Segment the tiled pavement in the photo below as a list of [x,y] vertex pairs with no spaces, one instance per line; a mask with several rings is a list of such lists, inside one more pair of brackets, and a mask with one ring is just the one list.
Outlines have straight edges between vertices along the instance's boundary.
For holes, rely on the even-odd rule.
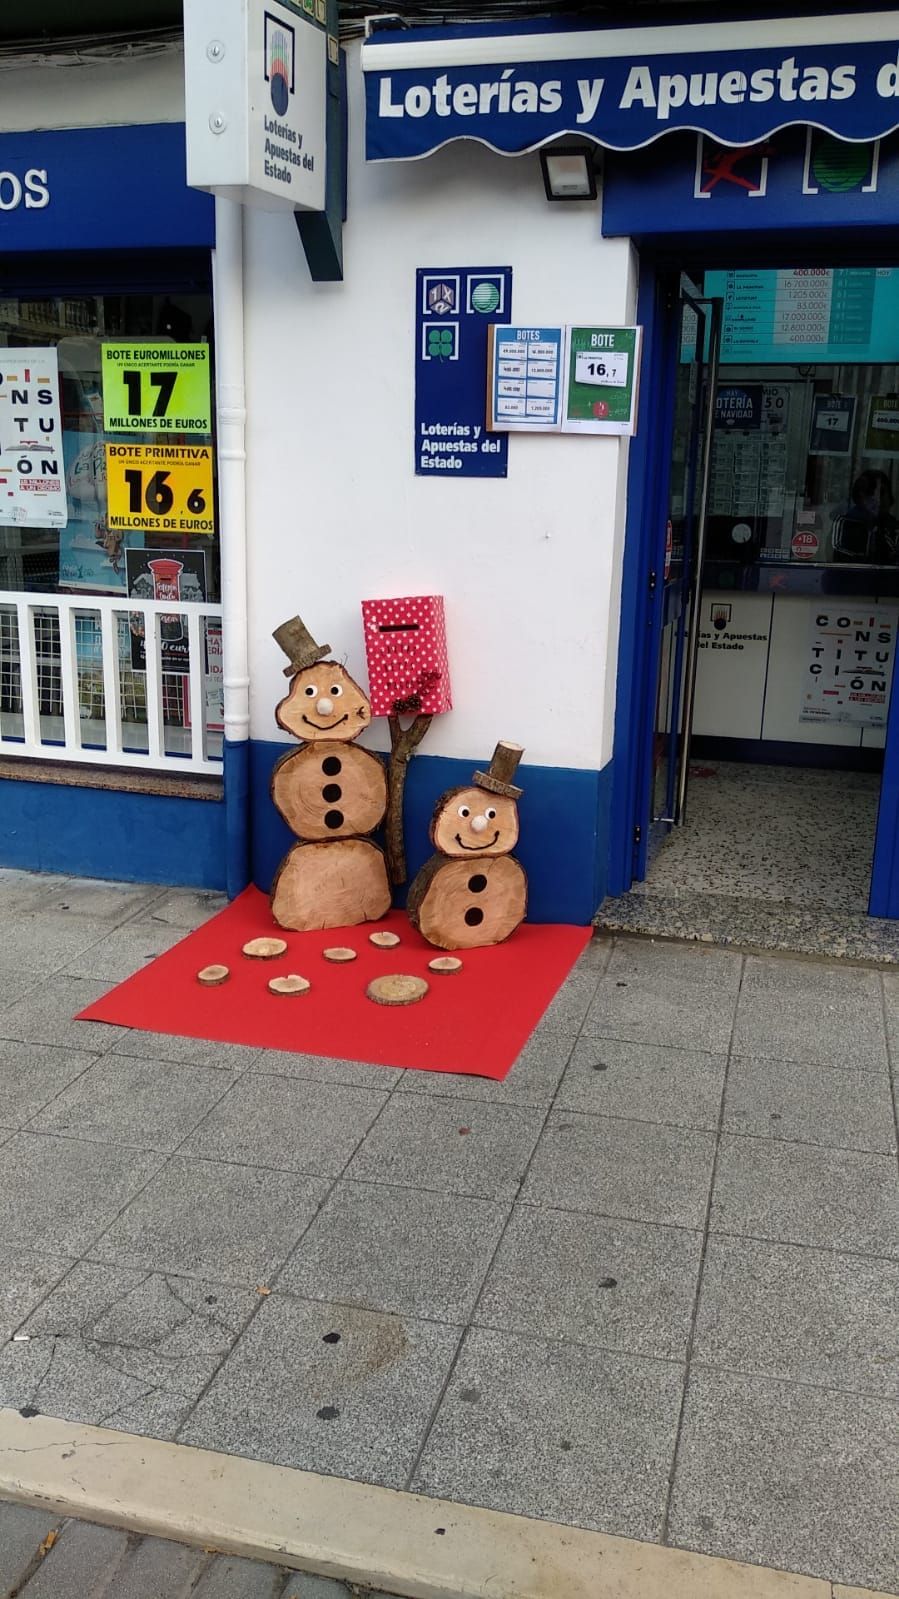
[[[64,1518],[25,1506],[0,1502],[0,1599],[111,1599],[350,1599],[360,1591],[335,1580],[293,1572],[275,1565],[223,1555],[158,1538],[151,1538]],[[366,1599],[389,1599],[388,1595],[371,1592]]]
[[0,1403],[645,1539],[899,1592],[896,1499],[899,1458],[899,1193],[889,1065],[899,1059],[899,975],[695,945],[594,941],[503,1084],[168,1038],[72,1021],[74,1012],[217,908],[213,897],[0,873]]

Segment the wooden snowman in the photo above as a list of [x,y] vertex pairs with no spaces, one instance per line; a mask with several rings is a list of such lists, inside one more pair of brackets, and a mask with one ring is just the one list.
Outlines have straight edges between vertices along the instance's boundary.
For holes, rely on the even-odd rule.
[[488,772],[474,772],[472,786],[450,790],[438,800],[429,834],[437,852],[421,869],[410,888],[407,907],[410,921],[430,943],[444,949],[463,949],[496,944],[508,938],[524,919],[527,902],[527,878],[522,866],[510,855],[519,837],[518,804],[522,791],[511,782],[523,753],[522,746],[499,741]]
[[357,924],[382,917],[390,907],[391,897],[383,852],[366,836],[383,821],[387,805],[387,780],[382,760],[352,743],[371,722],[371,706],[365,693],[340,664],[328,658],[331,646],[318,646],[298,616],[276,630],[274,636],[292,663],[284,671],[292,680],[288,693],[275,710],[277,725],[303,741],[303,747],[280,758],[272,776],[271,793],[276,808],[300,842],[292,847],[281,863],[272,886],[271,903],[275,921],[283,928],[299,931]]

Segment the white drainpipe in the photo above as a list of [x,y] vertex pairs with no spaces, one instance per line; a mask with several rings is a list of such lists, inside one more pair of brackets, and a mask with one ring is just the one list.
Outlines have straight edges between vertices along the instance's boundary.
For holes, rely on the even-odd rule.
[[225,802],[227,814],[227,871],[229,892],[233,895],[247,884],[249,871],[249,801],[248,778],[249,697],[246,494],[246,419],[244,318],[243,211],[239,204],[215,197],[216,245],[212,255],[215,322],[218,484],[220,529],[225,755]]

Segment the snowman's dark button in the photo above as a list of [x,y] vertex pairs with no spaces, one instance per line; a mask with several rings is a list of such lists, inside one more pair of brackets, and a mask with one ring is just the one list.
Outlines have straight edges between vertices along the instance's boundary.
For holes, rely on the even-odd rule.
[[342,788],[337,784],[327,784],[322,791],[322,797],[328,804],[333,804],[340,800],[342,795]]
[[473,893],[479,893],[483,892],[487,885],[487,879],[485,875],[481,874],[476,874],[469,879],[468,884],[468,890]]
[[481,924],[484,919],[484,913],[479,907],[470,907],[465,913],[464,919],[466,924],[471,927],[475,927]]
[[335,830],[343,826],[344,820],[344,816],[341,811],[334,809],[325,813],[324,820],[325,825],[330,829]]
[[322,762],[322,772],[327,776],[336,776],[341,772],[342,764],[339,758],[333,755],[325,758]]

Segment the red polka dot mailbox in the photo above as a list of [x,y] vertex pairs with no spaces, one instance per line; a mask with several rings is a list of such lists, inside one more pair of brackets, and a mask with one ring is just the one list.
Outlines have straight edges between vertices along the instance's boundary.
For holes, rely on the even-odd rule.
[[451,710],[452,702],[448,663],[443,597],[431,595],[362,601],[362,606],[372,712],[374,716],[389,716],[409,712],[431,715]]

